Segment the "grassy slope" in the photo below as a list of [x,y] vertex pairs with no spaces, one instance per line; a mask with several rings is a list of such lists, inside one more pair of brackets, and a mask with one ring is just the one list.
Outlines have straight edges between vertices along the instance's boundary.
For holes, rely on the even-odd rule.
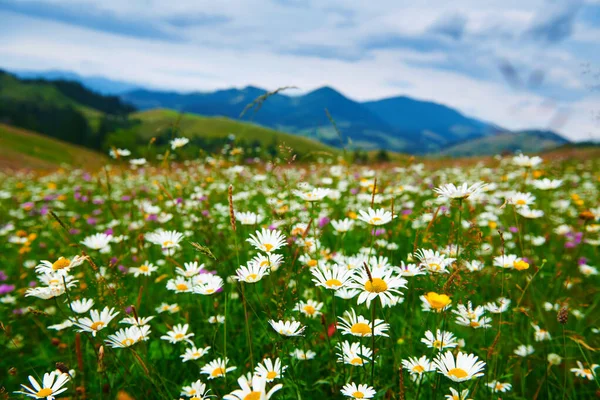
[[93,169],[100,167],[106,162],[107,157],[97,152],[40,134],[6,125],[0,123],[0,167],[19,169],[23,168],[32,169],[57,169],[63,164],[76,167],[82,167]]
[[280,132],[250,123],[237,121],[221,117],[205,117],[192,114],[181,114],[176,111],[165,109],[155,109],[132,114],[131,118],[140,120],[141,124],[132,129],[136,134],[149,139],[165,128],[171,126],[181,117],[179,121],[179,127],[182,135],[187,137],[200,136],[208,138],[221,138],[233,133],[237,139],[245,139],[248,143],[257,139],[263,146],[267,146],[276,140],[279,145],[284,144],[304,154],[317,151],[323,151],[333,153],[340,151],[308,138]]

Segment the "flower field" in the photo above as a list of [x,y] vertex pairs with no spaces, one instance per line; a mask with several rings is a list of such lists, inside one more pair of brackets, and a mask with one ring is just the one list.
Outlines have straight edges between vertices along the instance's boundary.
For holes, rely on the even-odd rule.
[[[592,399],[600,393],[597,371],[600,322],[598,283],[600,231],[600,159],[559,158],[517,155],[459,167],[424,164],[411,160],[383,166],[363,166],[324,160],[314,163],[246,164],[222,157],[152,166],[142,159],[107,166],[100,171],[62,170],[50,173],[0,173],[0,387],[0,398],[141,399],[220,399],[245,400],[288,399]],[[126,157],[128,152],[112,150],[113,157]]]

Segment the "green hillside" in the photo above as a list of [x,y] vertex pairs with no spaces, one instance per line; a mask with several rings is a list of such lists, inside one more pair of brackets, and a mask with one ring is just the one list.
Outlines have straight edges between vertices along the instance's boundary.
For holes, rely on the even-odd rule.
[[491,155],[500,154],[506,152],[512,153],[518,151],[525,153],[536,153],[554,149],[569,142],[568,140],[550,131],[523,131],[512,133],[504,133],[486,137],[471,140],[456,144],[442,151],[441,155],[457,157]]
[[91,150],[40,134],[11,126],[0,124],[0,167],[5,168],[20,169],[24,168],[31,169],[56,169],[62,166],[82,167],[93,169],[101,167],[107,160],[106,156]]
[[164,109],[156,109],[130,114],[130,120],[134,122],[132,126],[125,129],[121,129],[109,135],[106,141],[111,145],[117,147],[125,147],[141,151],[148,146],[149,141],[154,138],[153,145],[166,150],[169,140],[173,137],[186,137],[190,138],[190,144],[176,151],[188,154],[202,149],[207,152],[216,150],[226,144],[231,144],[235,147],[241,147],[251,153],[255,148],[260,147],[262,151],[282,153],[286,153],[285,148],[291,148],[296,153],[302,156],[323,152],[335,154],[339,151],[314,140],[299,136],[283,133],[246,122],[242,122],[222,117],[205,117],[192,114],[182,114],[176,111]]

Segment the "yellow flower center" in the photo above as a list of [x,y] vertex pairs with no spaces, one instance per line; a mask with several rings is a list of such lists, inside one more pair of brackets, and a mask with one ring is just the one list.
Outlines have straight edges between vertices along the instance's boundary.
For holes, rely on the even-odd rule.
[[177,333],[174,338],[177,340],[180,340],[184,338],[186,336],[182,333]]
[[144,272],[148,272],[149,271],[149,267],[147,265],[143,265],[139,267],[139,270]]
[[275,379],[277,376],[277,372],[275,371],[269,371],[266,376],[267,379],[272,380],[270,379]]
[[70,264],[70,260],[65,258],[60,258],[52,264],[52,269],[56,271],[56,270],[60,270],[65,268],[69,266]]
[[162,247],[165,248],[175,245],[174,244],[172,241],[168,240],[166,241],[164,241]]
[[129,338],[124,339],[121,343],[122,343],[122,345],[126,346],[130,346],[134,344],[135,343],[133,339]]
[[263,245],[263,246],[266,252],[270,252],[273,248],[274,246],[271,244],[267,244],[269,243]]
[[213,370],[211,374],[212,377],[217,377],[225,374],[225,370],[223,368],[219,367]]
[[36,393],[36,396],[39,398],[49,397],[48,396],[52,395],[53,391],[51,388],[44,388],[40,390]]
[[367,323],[359,322],[361,323],[356,323],[351,327],[351,331],[353,334],[357,334],[363,336],[370,334],[372,332],[370,327]]
[[340,287],[342,286],[342,282],[337,279],[330,279],[325,282],[325,284],[326,286],[331,288],[332,287]]
[[98,322],[94,322],[89,328],[95,331],[102,329],[104,327],[105,323],[101,321],[96,321]]
[[526,200],[522,199],[518,199],[516,202],[517,205],[526,205],[526,203],[527,205]]
[[261,395],[261,392],[253,391],[244,397],[244,400],[259,400]]
[[361,392],[357,391],[352,394],[352,395],[354,398],[358,398],[360,399],[364,398],[364,394]]
[[315,267],[317,264],[317,260],[312,259],[308,261],[307,264],[310,267]]
[[187,285],[183,283],[180,283],[176,285],[176,289],[181,291],[188,290],[188,286]]
[[495,387],[496,390],[502,390],[504,386],[502,385],[504,384],[498,383],[497,383]]
[[439,310],[443,309],[445,307],[451,303],[450,297],[444,294],[440,294],[433,292],[428,292],[425,296],[426,299],[432,308]]
[[258,276],[257,274],[249,274],[246,279],[247,282],[255,282],[257,280]]
[[204,291],[208,294],[212,294],[214,291],[214,289],[210,288],[208,289],[207,289]]
[[470,322],[470,326],[475,328],[480,326],[480,324],[475,320],[471,320]]
[[382,221],[382,219],[378,217],[374,217],[370,219],[369,223],[373,225],[375,225],[381,221]]
[[316,308],[310,305],[305,305],[303,309],[307,314],[312,315],[316,312]]
[[468,375],[468,373],[464,370],[460,368],[453,368],[448,371],[448,375],[459,379],[466,378]]
[[525,270],[529,268],[529,264],[526,262],[522,260],[521,260],[513,262],[513,266],[514,268],[520,271],[521,270]]
[[433,347],[436,348],[441,349],[444,344],[444,343],[438,340],[435,340],[433,343]]
[[350,360],[350,364],[355,365],[361,365],[363,364],[363,360],[361,358],[357,357]]
[[372,293],[378,293],[385,292],[388,288],[388,286],[384,280],[380,278],[373,278],[373,279],[366,282],[365,285],[365,290]]
[[420,365],[415,365],[412,369],[413,372],[419,373],[423,373],[425,369]]

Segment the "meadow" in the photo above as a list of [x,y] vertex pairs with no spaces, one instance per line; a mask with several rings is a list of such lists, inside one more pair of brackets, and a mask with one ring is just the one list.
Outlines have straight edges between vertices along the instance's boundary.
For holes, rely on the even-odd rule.
[[[596,157],[504,156],[457,165],[408,159],[382,165],[353,165],[336,155],[311,162],[248,162],[237,148],[217,156],[182,162],[165,160],[156,164],[129,157],[126,150],[112,149],[113,160],[100,168],[0,173],[0,398],[141,399],[211,399],[253,400],[280,399],[596,399],[600,389],[597,373],[600,322],[598,280],[600,232],[600,159]],[[188,142],[171,141],[174,155]]]

